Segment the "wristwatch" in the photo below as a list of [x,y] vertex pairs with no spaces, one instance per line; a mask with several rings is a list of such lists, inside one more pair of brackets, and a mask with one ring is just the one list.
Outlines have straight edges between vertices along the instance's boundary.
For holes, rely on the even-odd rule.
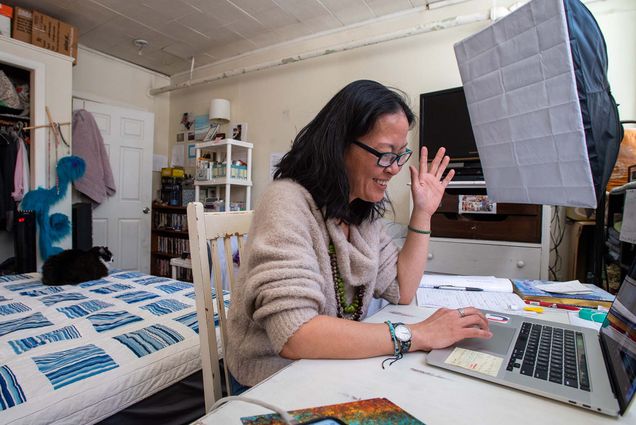
[[411,344],[411,330],[403,323],[399,322],[394,324],[394,328],[395,336],[400,345],[400,353],[405,353],[409,351]]

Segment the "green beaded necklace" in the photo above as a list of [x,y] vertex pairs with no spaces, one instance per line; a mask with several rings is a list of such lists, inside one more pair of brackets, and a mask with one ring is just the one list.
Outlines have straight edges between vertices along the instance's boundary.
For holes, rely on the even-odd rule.
[[[337,316],[340,318],[347,318],[352,320],[359,321],[362,314],[363,299],[365,291],[365,287],[362,285],[355,287],[355,294],[351,303],[349,305],[346,301],[345,285],[338,268],[335,248],[334,244],[330,242],[328,251],[329,253],[335,292],[337,311]],[[351,316],[352,317],[345,317],[344,314]]]

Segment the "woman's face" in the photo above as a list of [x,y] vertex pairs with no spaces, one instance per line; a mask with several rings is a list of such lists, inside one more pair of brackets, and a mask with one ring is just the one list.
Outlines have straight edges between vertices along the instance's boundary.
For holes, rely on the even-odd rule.
[[[389,180],[400,171],[401,167],[397,166],[397,161],[387,168],[377,165],[378,159],[375,155],[354,144],[350,144],[345,151],[344,160],[350,188],[350,202],[358,198],[365,201],[376,203],[383,199]],[[380,152],[392,152],[400,155],[406,150],[407,144],[406,140],[409,129],[408,121],[403,111],[395,113],[382,115],[377,121],[369,133],[359,138],[358,141]]]

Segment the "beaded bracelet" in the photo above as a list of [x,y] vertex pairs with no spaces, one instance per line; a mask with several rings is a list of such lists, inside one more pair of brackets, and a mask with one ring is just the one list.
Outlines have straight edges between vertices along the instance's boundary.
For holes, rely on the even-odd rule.
[[385,322],[389,328],[390,333],[394,347],[394,355],[397,356],[400,352],[398,342],[395,333],[394,327],[390,320],[385,321]]
[[430,235],[432,231],[428,230],[423,230],[417,229],[408,225],[407,227],[409,231],[411,231],[419,234]]
[[384,363],[389,360],[393,361],[388,365],[390,366],[395,362],[403,357],[403,355],[398,344],[398,341],[395,335],[394,325],[388,320],[384,322],[389,328],[389,329],[394,347],[394,357],[390,357],[384,360],[381,365],[384,370]]

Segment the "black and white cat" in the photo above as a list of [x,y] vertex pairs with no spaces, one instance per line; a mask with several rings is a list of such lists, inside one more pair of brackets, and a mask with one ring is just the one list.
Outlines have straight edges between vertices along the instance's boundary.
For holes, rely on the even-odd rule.
[[42,266],[42,282],[47,285],[55,285],[76,284],[101,278],[108,275],[108,269],[107,264],[113,261],[113,255],[107,247],[94,247],[87,251],[76,249],[66,250],[56,255],[49,257]]

